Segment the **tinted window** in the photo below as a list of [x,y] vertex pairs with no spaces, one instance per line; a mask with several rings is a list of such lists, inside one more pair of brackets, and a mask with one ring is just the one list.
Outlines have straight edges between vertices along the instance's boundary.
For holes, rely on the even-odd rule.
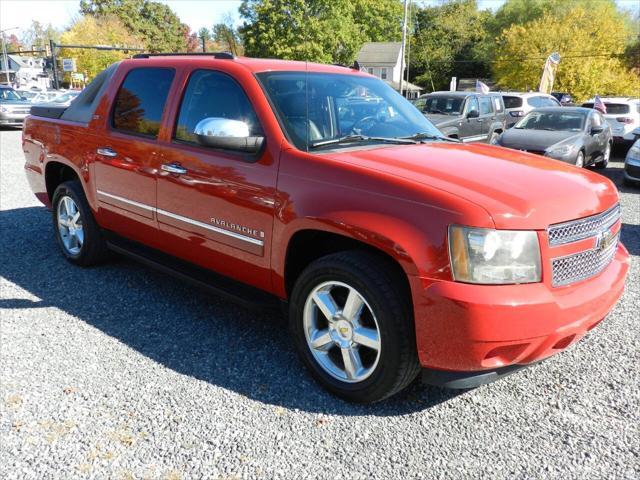
[[178,140],[197,143],[194,131],[197,124],[205,118],[223,118],[245,122],[249,127],[249,135],[263,135],[255,113],[249,100],[240,86],[229,76],[223,73],[207,70],[198,70],[192,73],[187,86],[180,109],[174,137]]
[[162,68],[140,68],[129,71],[116,97],[113,115],[113,127],[119,130],[142,135],[156,137],[159,131],[163,110],[174,75],[174,70]]
[[433,96],[426,98],[426,104],[424,110],[425,113],[440,114],[452,114],[459,115],[462,109],[463,99],[462,97]]
[[21,99],[20,97],[14,90],[10,89],[2,88],[4,89],[0,89],[0,99],[4,101],[20,101]]
[[581,131],[584,127],[585,120],[588,116],[581,112],[555,112],[533,111],[517,123],[513,128],[520,129],[547,130],[552,131]]
[[479,109],[478,98],[474,96],[475,97],[469,97],[467,101],[466,109],[466,113],[468,113],[471,111],[479,111]]
[[480,105],[480,114],[483,115],[489,114],[493,112],[492,102],[490,97],[480,97],[479,103]]
[[[605,103],[606,111],[607,114],[623,114],[630,113],[630,106],[626,104]],[[593,108],[595,104],[591,103],[586,103],[581,106],[588,108]]]
[[522,107],[523,103],[523,102],[522,98],[515,96],[508,96],[504,95],[503,98],[505,108],[511,109],[512,108],[518,108]]
[[542,105],[541,101],[541,97],[536,97],[531,97],[527,99],[528,106],[529,105],[533,107],[541,107]]
[[500,96],[493,96],[492,99],[493,100],[494,110],[499,113],[503,112],[504,108],[503,106],[503,102]]

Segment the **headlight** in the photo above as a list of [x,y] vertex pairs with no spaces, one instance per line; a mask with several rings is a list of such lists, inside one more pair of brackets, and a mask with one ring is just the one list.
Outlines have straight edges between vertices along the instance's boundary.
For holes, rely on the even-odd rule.
[[537,233],[533,231],[512,231],[465,227],[453,225],[449,227],[449,247],[451,264],[454,280],[464,282],[482,284],[511,284],[539,282],[541,278],[541,268],[540,251]]
[[640,142],[636,141],[633,145],[629,150],[627,154],[627,159],[630,160],[640,161]]
[[546,150],[545,154],[552,156],[564,156],[569,154],[575,149],[574,145],[561,145],[556,147],[552,147]]

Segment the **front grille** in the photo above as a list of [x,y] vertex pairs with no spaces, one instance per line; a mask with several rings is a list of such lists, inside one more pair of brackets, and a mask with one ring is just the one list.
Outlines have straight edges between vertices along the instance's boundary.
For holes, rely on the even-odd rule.
[[588,217],[558,224],[552,225],[548,228],[549,245],[554,246],[569,243],[596,236],[601,232],[608,229],[617,222],[620,217],[620,209],[619,204],[602,213]]
[[599,273],[605,269],[613,259],[618,245],[619,235],[618,233],[611,245],[604,249],[597,248],[558,258],[552,260],[552,283],[554,287],[566,285],[586,279]]

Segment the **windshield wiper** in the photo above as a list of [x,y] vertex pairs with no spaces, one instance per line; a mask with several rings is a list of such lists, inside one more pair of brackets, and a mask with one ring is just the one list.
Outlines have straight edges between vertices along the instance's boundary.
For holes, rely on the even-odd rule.
[[410,138],[394,137],[381,137],[369,136],[358,134],[351,135],[347,135],[342,137],[331,139],[315,142],[309,145],[310,149],[316,148],[328,145],[356,142],[361,142],[374,141],[405,144],[416,144],[415,140]]
[[436,135],[424,132],[420,132],[410,136],[402,137],[398,137],[398,138],[410,140],[442,140],[456,143],[460,143],[460,140],[447,137],[439,135]]

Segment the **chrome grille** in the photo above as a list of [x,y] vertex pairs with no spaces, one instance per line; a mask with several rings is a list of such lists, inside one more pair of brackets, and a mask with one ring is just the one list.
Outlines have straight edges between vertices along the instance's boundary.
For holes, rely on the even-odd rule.
[[548,229],[549,244],[552,246],[575,242],[587,238],[597,236],[600,232],[609,228],[617,222],[620,217],[620,209],[619,204],[602,213],[577,220],[551,225]]
[[618,246],[619,234],[616,234],[615,240],[607,248],[603,249],[597,248],[558,258],[552,260],[552,283],[554,287],[565,285],[586,279],[599,273],[605,269],[613,259]]

